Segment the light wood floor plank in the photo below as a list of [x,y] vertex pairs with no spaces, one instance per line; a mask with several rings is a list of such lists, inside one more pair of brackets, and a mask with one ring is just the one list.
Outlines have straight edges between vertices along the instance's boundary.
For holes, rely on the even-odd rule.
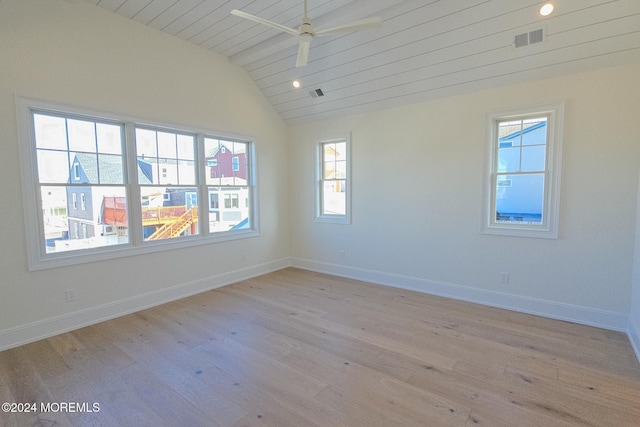
[[413,426],[463,427],[606,426],[640,426],[640,366],[625,334],[321,274],[290,268],[50,338],[0,353],[0,400],[11,402],[99,402],[100,412],[29,414],[0,413],[0,426],[138,426],[288,427]]

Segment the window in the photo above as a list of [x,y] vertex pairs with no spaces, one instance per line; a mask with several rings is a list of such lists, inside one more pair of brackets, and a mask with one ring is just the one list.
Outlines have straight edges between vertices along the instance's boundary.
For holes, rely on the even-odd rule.
[[226,209],[239,208],[238,194],[225,194],[225,207]]
[[197,178],[195,156],[197,135],[139,126],[135,129],[135,140],[140,194],[141,220],[144,241],[152,241],[181,238],[200,234],[200,219],[197,201]]
[[316,221],[350,224],[350,183],[349,179],[350,169],[349,159],[350,137],[346,134],[338,134],[331,136],[316,139],[316,169],[317,173],[316,190]]
[[218,194],[216,193],[211,193],[209,194],[210,202],[210,210],[219,209],[219,205]]
[[485,183],[484,233],[494,234],[529,237],[558,238],[558,216],[560,181],[563,104],[558,104],[502,113],[490,114],[488,118],[488,171]]
[[75,162],[73,166],[73,174],[74,182],[80,180],[80,166],[78,162]]
[[[252,188],[249,184],[251,180],[250,155],[250,145],[246,142],[220,138],[204,137],[204,158],[203,165],[209,172],[205,172],[206,180],[206,189],[211,209],[216,211],[211,213],[209,225],[209,233],[227,232],[233,230],[251,229],[253,227],[251,216],[252,206],[251,202],[241,208],[239,204],[240,197],[253,201]],[[219,208],[219,197],[222,198],[224,209],[233,209],[233,211],[217,212]],[[210,161],[215,158],[215,162]]]
[[[79,228],[79,224],[94,215],[99,216],[87,202],[87,191],[95,195],[104,194],[112,194],[125,197],[124,164],[122,153],[122,137],[124,133],[124,125],[114,122],[47,111],[31,110],[28,114],[32,132],[31,157],[36,163],[37,176],[28,178],[35,181],[35,189],[40,204],[38,226],[30,227],[40,231],[38,251],[43,257],[69,251],[82,250],[92,250],[120,243],[109,239],[88,238],[86,223],[82,223],[82,234]],[[69,233],[72,224],[73,234]]]
[[[156,251],[257,235],[252,141],[215,137],[215,132],[173,129],[162,125],[140,124],[131,119],[17,97],[19,133],[24,142],[20,144],[26,217],[25,221],[30,269],[33,270]],[[237,195],[229,202],[238,209],[239,196],[250,202],[225,221],[217,215],[209,215],[211,209],[218,206],[218,194],[225,194],[232,190]],[[207,169],[215,169],[215,176]]]

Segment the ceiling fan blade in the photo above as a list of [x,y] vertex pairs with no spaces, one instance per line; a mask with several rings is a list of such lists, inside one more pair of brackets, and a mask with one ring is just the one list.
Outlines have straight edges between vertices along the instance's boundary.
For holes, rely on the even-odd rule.
[[234,9],[230,13],[234,15],[240,17],[259,23],[290,34],[294,36],[299,36],[299,31],[295,29],[258,17],[244,12],[239,10]]
[[348,32],[356,30],[376,27],[380,26],[382,21],[380,17],[373,17],[338,26],[316,31],[314,33],[315,36],[322,36],[331,35],[335,34]]
[[295,66],[298,67],[305,66],[308,61],[309,50],[311,41],[314,37],[310,35],[300,35],[300,42]]

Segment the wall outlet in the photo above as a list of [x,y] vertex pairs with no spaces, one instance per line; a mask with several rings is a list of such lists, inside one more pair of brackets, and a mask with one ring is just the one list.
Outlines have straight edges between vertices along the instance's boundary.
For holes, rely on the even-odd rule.
[[501,272],[503,273],[500,273],[500,280],[502,284],[508,284],[510,280],[510,276],[509,273],[505,272]]
[[65,292],[65,297],[67,302],[77,301],[76,289],[67,289]]
[[343,260],[345,260],[345,252],[344,250],[340,250],[339,252],[338,250],[338,259]]
[[247,259],[247,255],[246,252],[243,252],[241,255],[241,260],[243,264],[246,263]]

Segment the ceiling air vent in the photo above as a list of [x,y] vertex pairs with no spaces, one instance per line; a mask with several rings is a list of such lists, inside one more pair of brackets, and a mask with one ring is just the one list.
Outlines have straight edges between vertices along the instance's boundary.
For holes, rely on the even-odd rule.
[[325,95],[322,89],[321,88],[317,88],[319,89],[311,90],[309,93],[312,98],[314,98],[321,97]]
[[528,32],[516,35],[514,41],[516,49],[518,48],[541,42],[543,41],[544,34],[543,33],[543,29],[539,29]]

